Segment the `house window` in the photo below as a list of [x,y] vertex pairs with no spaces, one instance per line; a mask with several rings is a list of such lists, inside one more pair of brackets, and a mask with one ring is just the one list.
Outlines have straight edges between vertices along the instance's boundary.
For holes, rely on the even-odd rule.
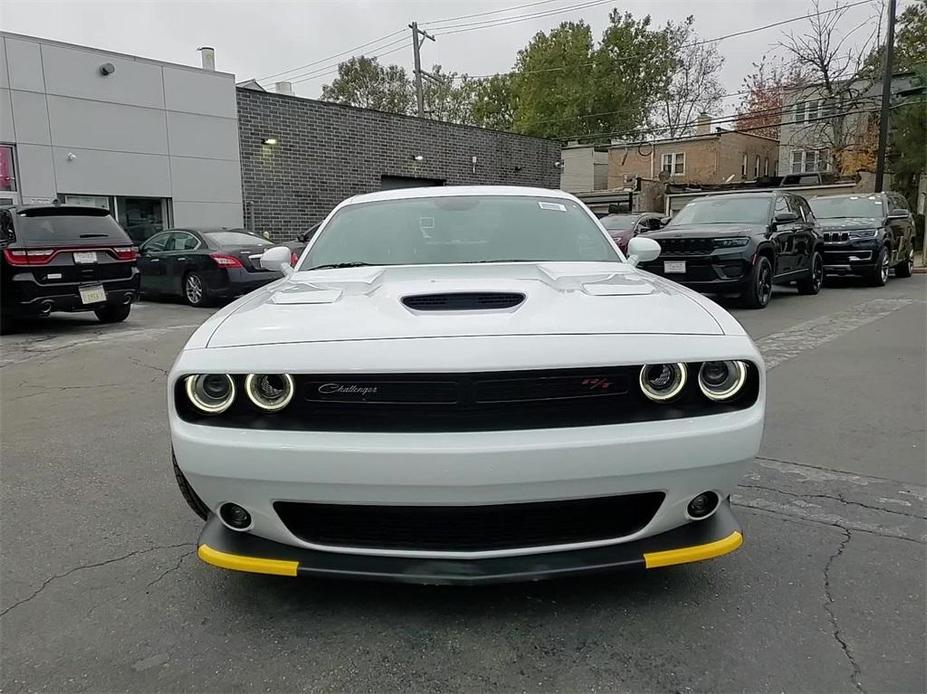
[[671,175],[685,175],[685,153],[668,153],[661,156],[661,170]]
[[760,163],[761,159],[760,156],[756,156],[755,160],[754,175],[754,179],[760,178],[759,177],[760,173]]
[[795,123],[803,123],[813,121],[825,116],[829,106],[823,99],[816,99],[797,103],[795,104]]
[[806,173],[826,171],[828,167],[828,161],[827,152],[823,150],[792,150],[791,173]]
[[748,157],[745,152],[742,157],[742,161],[741,174],[742,178],[746,178],[747,175]]
[[769,175],[769,159],[767,156],[764,160],[764,176],[768,177]]

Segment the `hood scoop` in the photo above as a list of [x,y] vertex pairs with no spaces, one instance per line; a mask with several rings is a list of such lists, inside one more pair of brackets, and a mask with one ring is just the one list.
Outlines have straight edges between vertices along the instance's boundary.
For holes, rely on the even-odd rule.
[[513,308],[525,301],[525,294],[513,292],[455,292],[453,293],[436,293],[407,296],[402,298],[402,302],[406,307],[416,311],[463,311],[486,310],[499,310]]

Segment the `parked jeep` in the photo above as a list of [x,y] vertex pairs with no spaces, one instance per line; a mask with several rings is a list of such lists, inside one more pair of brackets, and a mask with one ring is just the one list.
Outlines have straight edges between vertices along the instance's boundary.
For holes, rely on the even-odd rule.
[[830,275],[859,275],[865,277],[872,286],[883,286],[888,278],[890,268],[894,268],[896,277],[911,277],[914,264],[914,220],[904,196],[891,192],[868,194],[850,194],[815,197],[809,202],[820,225],[824,240],[824,256],[825,272]]
[[640,265],[644,269],[704,293],[738,296],[745,307],[764,308],[771,298],[773,285],[795,283],[800,294],[818,294],[823,282],[823,244],[812,210],[804,198],[791,192],[778,190],[774,192],[756,192],[714,195],[694,199],[678,212],[664,229],[648,233],[647,237],[659,241],[662,250],[658,260]]

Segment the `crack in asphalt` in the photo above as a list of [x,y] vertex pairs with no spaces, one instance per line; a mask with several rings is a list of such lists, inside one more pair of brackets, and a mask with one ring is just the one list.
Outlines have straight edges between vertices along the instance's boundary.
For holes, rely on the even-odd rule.
[[162,375],[166,377],[168,374],[168,370],[161,367],[143,362],[136,356],[131,354],[126,356],[129,362],[135,365],[143,368],[147,368],[158,372]]
[[920,520],[927,519],[925,516],[885,508],[847,499],[838,492],[834,495],[819,493],[808,494],[786,491],[782,489],[760,485],[739,483],[737,487],[752,489],[770,491],[787,496],[806,499],[810,498],[827,499],[839,502],[848,505],[858,506],[867,509],[879,512],[903,516]]
[[826,599],[825,608],[832,626],[832,635],[839,645],[852,668],[850,679],[856,689],[863,694],[866,694],[861,682],[861,670],[840,630],[837,618],[833,608],[834,602],[830,581],[830,571],[835,560],[843,554],[852,537],[848,529],[842,528],[844,535],[835,551],[828,559],[823,571],[824,585],[824,592]]
[[183,562],[187,557],[192,556],[192,553],[185,553],[180,556],[174,566],[170,567],[164,571],[156,578],[147,584],[146,589],[149,589],[158,583],[169,574],[179,570]]
[[1,619],[14,609],[33,600],[47,588],[52,582],[66,577],[78,571],[105,566],[136,556],[149,553],[154,551],[184,547],[193,546],[193,543],[188,542],[169,545],[160,545],[141,550],[135,550],[124,555],[102,561],[79,565],[68,570],[61,574],[57,574],[48,578],[29,596],[14,603],[0,612]]

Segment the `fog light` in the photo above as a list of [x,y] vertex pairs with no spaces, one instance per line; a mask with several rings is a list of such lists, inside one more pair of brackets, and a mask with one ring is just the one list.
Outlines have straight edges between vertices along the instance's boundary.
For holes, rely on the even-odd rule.
[[223,523],[232,530],[241,531],[249,529],[252,524],[252,519],[248,511],[239,505],[232,503],[224,503],[219,510],[219,516]]
[[694,519],[703,519],[711,515],[717,509],[719,502],[719,498],[716,493],[709,491],[700,494],[693,498],[689,503],[687,507],[687,512],[690,517]]

